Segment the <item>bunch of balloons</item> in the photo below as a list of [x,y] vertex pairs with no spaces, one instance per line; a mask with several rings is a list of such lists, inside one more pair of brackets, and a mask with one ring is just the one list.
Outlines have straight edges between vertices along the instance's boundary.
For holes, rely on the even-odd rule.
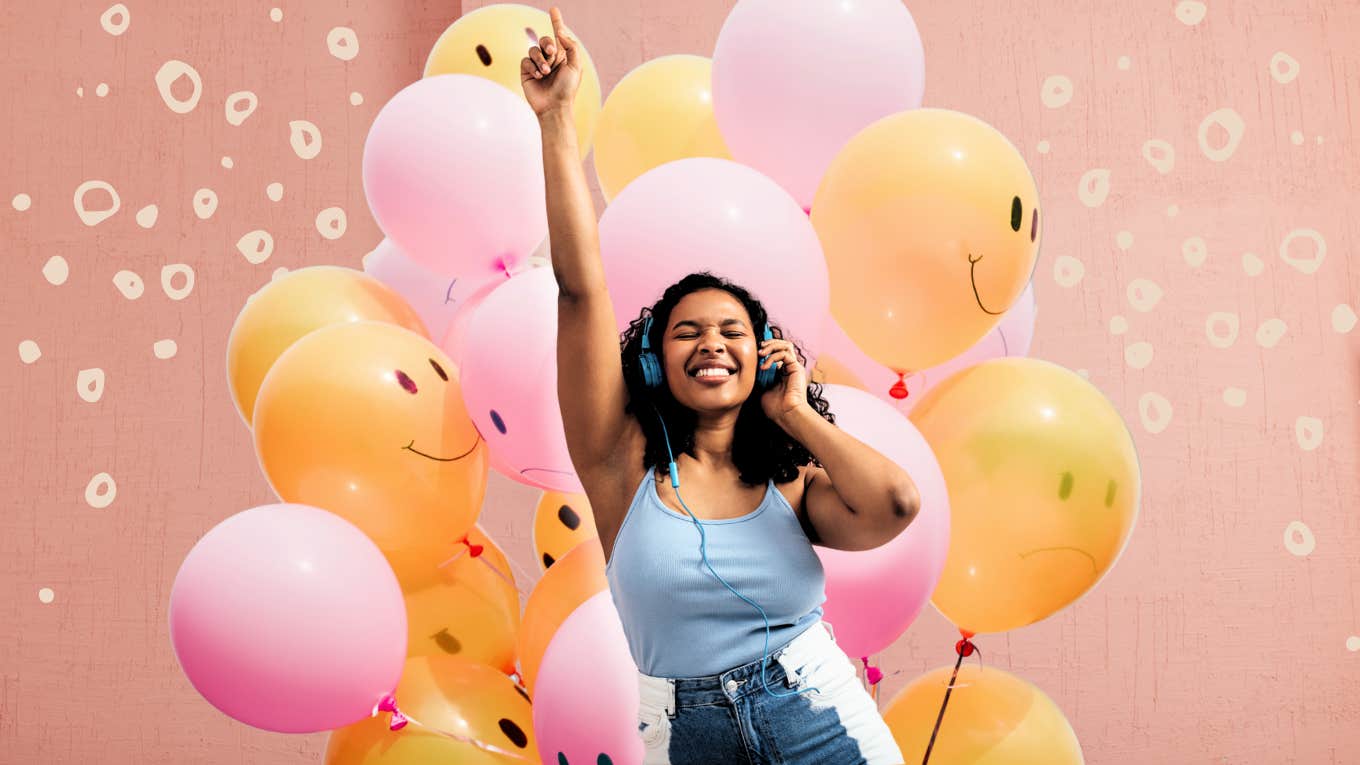
[[[539,127],[519,88],[519,60],[552,26],[543,10],[502,3],[475,10],[450,25],[428,54],[423,76],[387,101],[371,126],[363,154],[364,194],[386,237],[364,260],[364,272],[324,265],[284,274],[246,300],[227,343],[230,389],[279,503],[240,512],[207,533],[184,560],[171,597],[172,640],[183,669],[205,698],[241,722],[280,732],[331,730],[329,765],[402,765],[446,758],[452,762],[640,763],[635,670],[608,589],[592,514],[567,452],[556,393],[556,284],[549,270]],[[917,520],[891,543],[865,552],[818,549],[827,577],[826,619],[872,685],[882,674],[868,660],[898,639],[930,601],[967,636],[1024,627],[1076,602],[1120,557],[1137,514],[1140,477],[1131,439],[1115,408],[1083,378],[1054,364],[1027,358],[1037,310],[1030,283],[1042,237],[1038,189],[1017,149],[986,122],[955,111],[921,108],[925,67],[918,29],[901,0],[737,0],[709,57],[680,55],[649,60],[626,75],[604,99],[590,54],[573,110],[583,158],[589,153],[608,205],[600,221],[601,252],[620,330],[682,275],[708,269],[758,294],[783,332],[805,348],[839,425],[910,472],[923,499]],[[1060,710],[1032,685],[1001,670],[921,676],[890,703],[885,716],[908,757],[930,748],[945,762],[1080,762],[1080,746]],[[544,492],[534,515],[533,547],[543,573],[522,607],[509,559],[478,524],[489,469]],[[937,716],[944,692],[956,694],[947,716]]]

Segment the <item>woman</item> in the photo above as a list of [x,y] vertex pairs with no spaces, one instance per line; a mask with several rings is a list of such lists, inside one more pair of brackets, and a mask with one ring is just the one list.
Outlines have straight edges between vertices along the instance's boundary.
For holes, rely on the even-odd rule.
[[904,761],[876,707],[822,620],[824,573],[811,544],[846,550],[870,549],[888,542],[911,522],[920,504],[915,486],[903,469],[834,426],[819,386],[809,386],[801,352],[769,327],[763,306],[744,289],[708,274],[693,274],[672,287],[625,332],[621,350],[601,260],[595,215],[579,156],[571,109],[581,72],[577,43],[552,9],[553,36],[543,37],[521,64],[523,89],[541,124],[552,264],[559,288],[558,393],[569,453],[592,507],[607,562],[608,581],[640,674],[640,729],[648,763],[867,763],[885,765]]

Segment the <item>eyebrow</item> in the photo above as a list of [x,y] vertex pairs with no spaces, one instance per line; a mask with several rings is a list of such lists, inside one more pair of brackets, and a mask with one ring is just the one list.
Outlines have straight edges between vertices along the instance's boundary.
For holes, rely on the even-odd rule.
[[[673,325],[671,329],[673,331],[683,326],[689,326],[697,329],[702,327],[698,322],[690,320],[682,320]],[[737,318],[729,318],[721,321],[720,326],[725,327],[733,325],[744,326],[747,324],[742,320]]]

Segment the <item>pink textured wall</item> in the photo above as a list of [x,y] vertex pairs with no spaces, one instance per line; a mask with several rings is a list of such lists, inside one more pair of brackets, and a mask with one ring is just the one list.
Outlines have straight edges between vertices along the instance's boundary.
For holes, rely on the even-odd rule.
[[[927,104],[973,112],[1008,134],[1028,159],[1045,200],[1045,247],[1034,283],[1041,314],[1033,354],[1085,372],[1125,414],[1145,470],[1142,513],[1129,550],[1096,592],[1049,621],[980,643],[987,658],[1046,689],[1070,718],[1091,763],[1360,763],[1360,477],[1355,315],[1360,279],[1351,262],[1360,237],[1352,196],[1360,184],[1360,5],[1337,0],[1096,3],[963,0],[910,3],[926,46]],[[381,237],[365,207],[358,167],[367,126],[386,98],[417,76],[429,45],[460,10],[456,1],[194,3],[130,0],[128,29],[116,36],[100,25],[107,3],[6,3],[0,7],[5,108],[0,137],[0,347],[9,348],[0,382],[4,460],[0,498],[0,763],[316,762],[325,738],[271,735],[228,721],[197,696],[175,664],[165,627],[168,590],[184,553],[217,520],[271,498],[227,392],[222,361],[228,328],[244,299],[281,267],[358,262]],[[710,53],[730,0],[561,0],[568,19],[594,55],[606,90],[642,60],[674,52]],[[885,700],[918,672],[951,660],[951,629],[932,611],[882,657]],[[492,476],[483,525],[524,568],[533,570],[529,516],[538,493]],[[202,76],[202,100],[183,115],[169,108],[154,84],[158,68],[177,58]],[[105,181],[117,191],[121,209],[91,226],[79,218],[72,196],[85,181]],[[288,141],[292,120],[311,121],[323,137],[319,155],[303,160]],[[224,101],[232,91],[253,91],[259,107],[240,127],[227,124]],[[262,263],[247,262],[236,242],[258,229],[273,236],[273,254]],[[165,267],[190,266],[193,289],[176,301],[161,283]],[[216,192],[217,210],[202,220],[192,204],[200,187]],[[117,487],[110,503],[86,487],[106,472]],[[354,48],[327,49],[334,27],[354,30]],[[135,300],[114,284],[125,270],[145,283]],[[86,369],[103,370],[98,399],[77,383]],[[107,208],[107,192],[91,191],[85,208]],[[1227,157],[1225,124],[1243,129]]]

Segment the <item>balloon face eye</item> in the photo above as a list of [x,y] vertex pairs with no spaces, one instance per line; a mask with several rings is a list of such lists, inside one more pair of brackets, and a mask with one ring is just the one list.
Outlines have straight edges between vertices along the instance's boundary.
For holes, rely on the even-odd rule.
[[1062,477],[1058,495],[1060,499],[1066,501],[1069,497],[1073,487],[1074,479],[1071,472],[1065,472]]
[[1035,241],[1037,237],[1038,213],[1037,207],[1032,212],[1032,219],[1030,235],[1031,242]]
[[518,748],[526,748],[528,741],[527,736],[521,728],[514,722],[506,718],[501,718],[498,722],[500,729],[511,742]]
[[431,365],[436,373],[442,380],[447,381],[449,379],[446,373],[438,363],[433,359],[429,359]]
[[483,65],[489,67],[492,63],[492,56],[485,46],[479,44],[476,48],[476,52],[479,59]]
[[411,394],[416,394],[418,390],[416,383],[405,373],[403,371],[397,370],[395,374],[398,381],[402,388]]
[[569,505],[562,505],[558,511],[558,517],[561,523],[568,529],[573,531],[579,528],[581,521],[580,517]]
[[1117,482],[1112,479],[1108,483],[1105,501],[1105,506],[1108,508],[1112,507],[1117,494]]
[[526,27],[524,31],[530,44],[537,44],[540,38],[532,27]]
[[1012,229],[1017,232],[1020,230],[1023,216],[1023,207],[1020,198],[1017,196],[1013,198],[1011,209],[1011,217],[1010,221]]
[[503,420],[497,411],[493,409],[488,413],[494,425],[500,434],[507,434],[507,428]]

